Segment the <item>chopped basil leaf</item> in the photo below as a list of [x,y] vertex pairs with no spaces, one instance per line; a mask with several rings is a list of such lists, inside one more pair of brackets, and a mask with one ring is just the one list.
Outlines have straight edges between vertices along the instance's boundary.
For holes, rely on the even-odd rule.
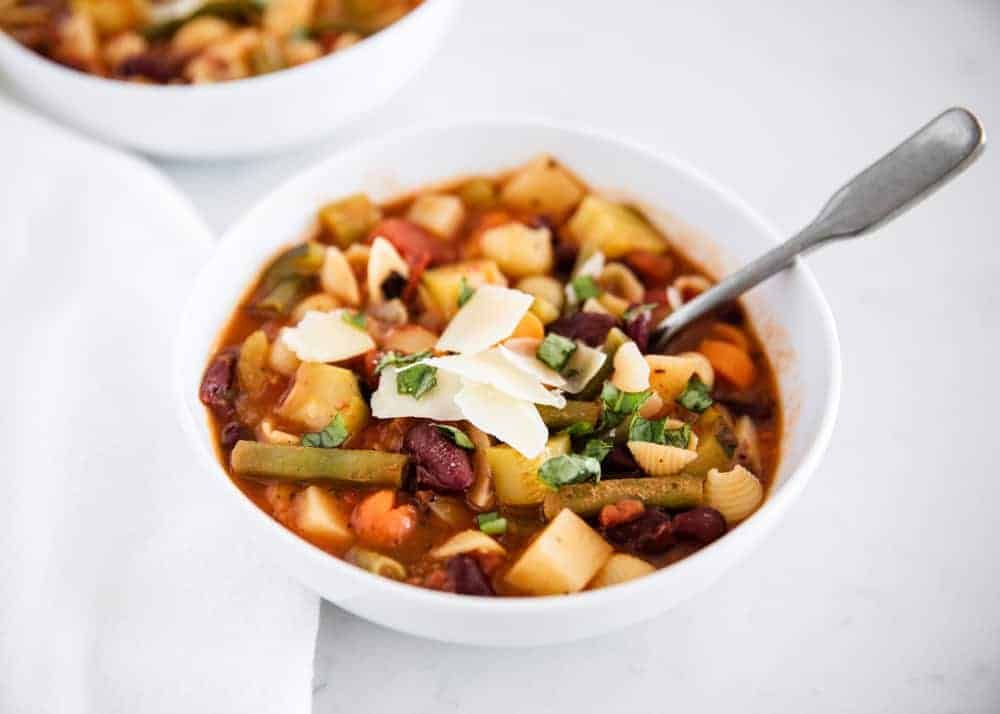
[[398,372],[396,376],[397,393],[411,395],[416,399],[420,399],[425,394],[436,386],[437,382],[436,376],[437,368],[424,364],[416,364]]
[[458,446],[464,449],[471,450],[475,448],[474,444],[464,432],[452,426],[444,424],[433,423],[432,426],[442,433]]
[[601,294],[601,290],[592,277],[588,275],[575,277],[571,282],[572,289],[578,300],[584,301],[592,297],[596,297]]
[[421,352],[409,355],[402,355],[394,351],[390,351],[384,354],[379,360],[374,370],[374,374],[377,375],[388,366],[398,367],[402,367],[413,364],[428,357],[432,354],[430,350],[426,350]]
[[457,302],[459,307],[462,307],[471,299],[475,292],[474,288],[471,288],[465,276],[462,276],[460,281],[459,292]]
[[542,362],[553,370],[560,371],[565,368],[571,357],[578,348],[575,342],[561,335],[554,333],[549,333],[541,342],[536,352],[536,357]]
[[479,525],[480,530],[485,534],[494,536],[506,533],[508,523],[506,518],[497,517]]
[[646,304],[641,304],[634,307],[630,308],[623,313],[622,318],[626,323],[638,315],[642,313],[650,311],[658,305],[655,303],[644,303]]
[[710,389],[700,378],[697,374],[693,374],[689,380],[684,390],[675,400],[677,404],[693,412],[702,413],[715,403],[710,395]]
[[322,431],[304,434],[301,439],[301,444],[305,446],[319,448],[336,448],[343,444],[346,440],[348,436],[348,432],[342,416],[338,413],[334,418]]
[[681,427],[674,429],[666,429],[664,432],[664,444],[686,449],[691,441],[692,431],[690,425],[684,423]]
[[361,330],[365,330],[366,324],[366,318],[365,314],[359,312],[355,313],[350,311],[343,311],[341,314],[343,320],[347,323]]
[[613,447],[611,443],[600,439],[588,439],[582,452],[583,456],[593,458],[600,462],[606,457]]
[[640,441],[661,444],[665,444],[665,419],[657,420],[648,420],[636,414],[629,425],[628,441]]
[[589,482],[587,481],[599,482],[601,473],[600,463],[597,459],[587,456],[568,454],[554,457],[545,461],[539,469],[538,478],[552,489],[557,489],[562,485]]
[[571,437],[581,436],[594,432],[594,425],[588,422],[580,421],[581,422],[576,422],[568,427],[565,431]]
[[620,390],[610,382],[606,382],[602,389],[601,397],[604,407],[602,414],[602,428],[614,427],[621,423],[624,419],[638,410],[647,399],[651,396],[652,392],[648,390],[641,392],[625,392]]

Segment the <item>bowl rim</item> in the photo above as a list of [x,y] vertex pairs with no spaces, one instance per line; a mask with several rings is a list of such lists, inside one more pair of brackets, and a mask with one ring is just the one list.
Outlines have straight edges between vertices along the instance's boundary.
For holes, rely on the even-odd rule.
[[[184,368],[191,358],[182,342],[197,308],[193,299],[210,280],[222,249],[234,241],[276,196],[312,184],[345,153],[365,154],[395,143],[416,141],[421,135],[471,126],[542,129],[574,135],[586,141],[602,141],[646,156],[686,176],[736,210],[776,244],[782,240],[782,234],[735,192],[683,159],[619,134],[581,124],[527,115],[495,114],[467,115],[423,123],[343,146],[276,186],[224,232],[191,287],[174,334],[173,367],[173,395],[178,417],[200,461],[239,503],[243,513],[309,560],[309,568],[331,569],[339,577],[421,606],[453,608],[456,614],[539,615],[556,609],[581,611],[637,597],[714,561],[724,565],[715,574],[720,575],[728,569],[726,556],[738,556],[745,546],[752,546],[776,524],[780,516],[801,493],[817,467],[831,439],[839,407],[842,376],[840,342],[832,311],[811,269],[799,258],[791,269],[814,300],[827,347],[823,352],[829,377],[821,420],[798,465],[779,490],[770,492],[759,510],[730,533],[679,561],[646,576],[612,587],[569,594],[522,597],[475,597],[427,589],[372,574],[322,550],[274,520],[247,497],[202,442],[208,414],[199,423],[188,408]],[[208,355],[196,355],[201,362]]]
[[398,34],[401,26],[405,28],[413,24],[412,18],[419,13],[426,14],[426,8],[445,4],[447,0],[424,0],[421,4],[395,22],[354,45],[299,65],[274,72],[227,81],[199,84],[146,84],[95,75],[68,67],[29,49],[0,29],[0,44],[7,46],[11,52],[20,56],[42,71],[51,71],[64,77],[69,81],[79,81],[86,85],[111,91],[134,92],[136,96],[143,95],[151,96],[178,95],[196,93],[200,95],[225,94],[252,88],[266,89],[267,85],[279,82],[290,75],[294,77],[317,72],[324,66],[344,57],[345,53],[357,54],[362,51],[375,51]]

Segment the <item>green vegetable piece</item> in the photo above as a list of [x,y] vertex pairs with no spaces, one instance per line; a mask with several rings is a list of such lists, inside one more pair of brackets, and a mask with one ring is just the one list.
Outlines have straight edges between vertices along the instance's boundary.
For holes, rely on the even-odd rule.
[[459,308],[463,307],[472,297],[475,293],[475,291],[469,284],[466,277],[463,275],[460,280],[459,291],[457,302]]
[[311,481],[328,481],[347,486],[380,486],[396,488],[401,487],[404,470],[408,460],[407,455],[370,450],[332,449],[268,444],[252,441],[238,441],[232,452],[229,463],[235,476],[288,482]]
[[[601,407],[597,402],[590,401],[568,400],[565,406],[561,409],[545,405],[537,405],[537,409],[547,427],[553,430],[571,428],[580,423],[595,424],[600,417]],[[577,425],[577,429],[583,428]]]
[[302,276],[292,276],[281,281],[252,306],[254,311],[260,314],[268,316],[282,316],[287,315],[292,311],[296,304],[311,291],[310,280]]
[[563,485],[581,483],[588,481],[599,481],[601,473],[600,461],[590,456],[566,454],[551,458],[544,462],[539,469],[538,478],[552,489],[556,489]]
[[652,394],[652,390],[646,390],[642,392],[625,392],[617,388],[610,382],[606,382],[601,393],[601,399],[604,405],[601,428],[608,428],[617,426],[628,416],[635,413]]
[[594,430],[594,424],[585,421],[581,421],[571,424],[565,431],[570,437],[574,437],[586,435],[592,433]]
[[319,216],[321,222],[329,235],[340,248],[345,249],[354,243],[365,238],[370,230],[381,218],[381,210],[364,194],[358,193],[327,204],[320,209]]
[[390,351],[381,356],[374,370],[374,374],[378,375],[388,366],[400,368],[413,364],[427,358],[432,354],[430,350],[420,352],[409,355],[402,355],[394,351]]
[[582,454],[584,456],[593,458],[600,462],[604,459],[611,450],[614,445],[601,439],[589,439],[585,445]]
[[364,331],[366,327],[366,314],[359,312],[344,311],[341,314],[343,320],[347,323],[360,330]]
[[270,293],[281,283],[293,277],[307,277],[317,274],[325,260],[325,248],[318,243],[311,241],[290,248],[274,260],[264,273],[261,282],[261,293],[266,295]]
[[663,433],[664,440],[662,443],[680,448],[687,448],[691,440],[692,430],[690,425],[685,423],[681,427],[674,429],[665,429]]
[[536,358],[555,371],[560,372],[564,369],[578,348],[574,341],[555,333],[549,333],[541,342],[536,352]]
[[592,297],[596,297],[600,295],[602,291],[591,276],[587,275],[575,277],[571,282],[571,285],[574,293],[581,302],[586,300]]
[[665,419],[657,420],[648,420],[637,414],[632,419],[630,423],[628,437],[628,441],[641,441],[659,444],[665,444],[665,439],[664,435],[665,429]]
[[437,369],[432,366],[424,364],[416,364],[398,372],[396,376],[397,393],[412,395],[415,399],[419,399],[437,385],[436,373]]
[[452,426],[445,424],[433,423],[432,426],[446,436],[458,446],[467,450],[474,450],[475,446],[469,437],[462,431]]
[[480,524],[479,529],[485,534],[494,536],[506,533],[507,529],[508,523],[506,518],[496,518]]
[[346,560],[361,568],[378,575],[396,580],[404,580],[408,574],[406,568],[396,560],[377,552],[356,546],[353,546],[345,555]]
[[239,24],[257,24],[261,13],[266,6],[266,2],[256,2],[252,0],[220,0],[206,3],[197,10],[185,16],[148,26],[140,30],[147,40],[161,40],[171,38],[181,26],[192,19],[204,16],[214,16],[233,21]]
[[302,436],[301,443],[303,446],[320,448],[336,448],[340,446],[345,442],[349,435],[342,415],[338,413],[330,423],[329,425],[319,432],[315,432],[307,433]]
[[684,390],[676,399],[676,403],[688,410],[701,414],[714,404],[714,401],[710,395],[710,389],[700,378],[697,374],[693,374],[689,380]]
[[669,476],[605,480],[596,484],[586,483],[561,486],[556,492],[547,494],[543,504],[544,515],[551,520],[565,507],[585,517],[596,515],[605,506],[627,498],[638,499],[646,505],[674,509],[690,508],[703,504],[703,479],[697,476],[682,473]]
[[491,521],[496,520],[500,517],[498,511],[493,511],[484,513],[475,516],[477,527],[481,528],[485,524]]

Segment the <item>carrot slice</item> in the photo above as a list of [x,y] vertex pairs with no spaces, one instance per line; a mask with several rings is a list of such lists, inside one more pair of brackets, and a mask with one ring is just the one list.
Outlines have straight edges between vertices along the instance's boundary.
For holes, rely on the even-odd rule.
[[747,352],[728,342],[717,340],[703,340],[697,350],[708,359],[716,373],[740,389],[744,389],[750,386],[756,378],[756,367]]
[[710,331],[711,335],[725,342],[729,342],[743,351],[749,353],[750,351],[750,342],[745,332],[741,329],[735,326],[725,323],[714,323]]
[[544,327],[540,319],[533,312],[526,312],[510,336],[510,338],[528,338],[543,339],[545,335]]

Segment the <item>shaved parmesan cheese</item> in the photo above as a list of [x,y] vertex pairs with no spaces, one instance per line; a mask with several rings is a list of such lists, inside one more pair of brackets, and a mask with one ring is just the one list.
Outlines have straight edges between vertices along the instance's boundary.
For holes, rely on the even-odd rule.
[[429,359],[424,362],[446,372],[459,375],[469,381],[490,385],[497,390],[513,398],[560,408],[565,407],[565,398],[544,388],[537,378],[517,368],[501,355],[501,348],[495,348],[476,354],[453,355]]
[[534,338],[516,338],[505,341],[498,349],[501,355],[516,367],[537,379],[544,384],[559,388],[566,387],[566,380],[557,372],[538,360],[536,354],[541,340]]
[[534,458],[542,452],[548,439],[548,430],[532,402],[513,398],[491,386],[465,381],[455,400],[465,419],[481,430],[493,435],[519,452],[527,458]]
[[571,357],[564,371],[567,378],[566,391],[572,395],[583,390],[593,377],[600,371],[607,357],[603,351],[589,346],[578,340],[577,349]]
[[458,312],[448,325],[438,341],[436,349],[461,353],[478,353],[510,336],[533,302],[534,297],[521,291],[490,285],[482,285],[476,289],[472,297]]
[[375,343],[368,333],[348,323],[344,318],[344,309],[331,312],[308,311],[296,327],[285,327],[281,333],[281,339],[290,350],[301,360],[307,362],[337,362],[357,356],[375,348]]
[[456,421],[463,419],[462,412],[454,400],[462,387],[462,380],[456,375],[441,371],[436,373],[437,385],[417,399],[408,394],[399,394],[396,383],[397,369],[387,366],[382,372],[377,390],[372,394],[371,403],[372,415],[378,418],[417,417],[445,421]]
[[387,239],[379,236],[373,240],[367,266],[367,283],[369,300],[376,303],[384,301],[384,297],[381,288],[384,281],[393,273],[397,273],[405,278],[409,278],[409,266]]

